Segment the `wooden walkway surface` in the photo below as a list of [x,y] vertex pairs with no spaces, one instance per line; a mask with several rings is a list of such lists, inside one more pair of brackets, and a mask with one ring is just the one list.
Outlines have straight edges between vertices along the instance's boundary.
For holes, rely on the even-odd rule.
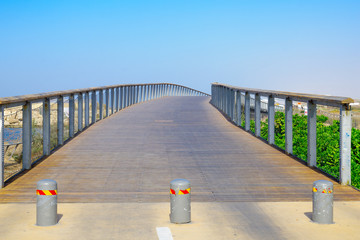
[[[186,178],[192,183],[192,200],[202,202],[241,202],[310,201],[313,180],[328,179],[323,175],[305,166],[231,124],[213,107],[209,103],[209,97],[169,97],[135,105],[123,110],[93,125],[31,170],[0,190],[0,202],[35,202],[36,181],[47,178],[58,181],[59,202],[169,202],[169,182],[176,178]],[[335,200],[360,200],[360,193],[350,187],[343,187],[335,183]]]

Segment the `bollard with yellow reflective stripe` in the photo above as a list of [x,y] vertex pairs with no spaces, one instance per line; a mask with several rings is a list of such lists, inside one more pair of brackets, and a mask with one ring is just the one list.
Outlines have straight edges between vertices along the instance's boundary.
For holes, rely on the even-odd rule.
[[57,190],[37,190],[37,195],[57,195]]
[[41,226],[49,226],[57,224],[57,185],[56,181],[49,179],[40,180],[37,184],[37,188],[36,192],[37,198],[37,212],[36,225]]
[[176,179],[172,181],[171,180],[170,187],[170,221],[173,223],[187,223],[191,221],[191,205],[190,207],[191,200],[190,191],[191,193],[190,183],[188,180],[184,179]]
[[333,183],[329,181],[325,180],[318,180],[313,183],[313,189],[312,193],[313,199],[313,209],[312,218],[313,222],[319,223],[322,224],[332,224],[333,222]]

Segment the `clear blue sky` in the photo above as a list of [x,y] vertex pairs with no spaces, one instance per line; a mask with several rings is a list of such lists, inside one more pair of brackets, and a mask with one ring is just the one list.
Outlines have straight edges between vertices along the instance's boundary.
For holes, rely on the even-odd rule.
[[126,83],[169,82],[181,84],[210,93],[210,82],[220,82],[245,87],[348,96],[360,99],[360,1],[306,0],[296,1],[282,0],[186,1],[136,1],[105,0],[93,1],[62,0],[56,1],[42,0],[0,0],[0,97]]

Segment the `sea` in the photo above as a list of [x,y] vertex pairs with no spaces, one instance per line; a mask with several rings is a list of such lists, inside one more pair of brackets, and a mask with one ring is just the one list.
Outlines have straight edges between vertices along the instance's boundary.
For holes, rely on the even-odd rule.
[[4,128],[4,144],[6,145],[10,145],[20,143],[22,142],[22,128]]

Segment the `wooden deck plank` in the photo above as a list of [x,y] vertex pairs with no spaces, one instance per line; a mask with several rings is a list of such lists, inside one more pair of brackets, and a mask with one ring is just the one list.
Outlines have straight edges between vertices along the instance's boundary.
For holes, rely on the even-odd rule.
[[[312,182],[327,177],[307,167],[226,121],[222,115],[208,103],[209,97],[168,97],[129,107],[100,122],[96,123],[27,173],[20,177],[0,191],[0,202],[35,202],[36,181],[47,178],[57,180],[59,188],[59,202],[164,202],[169,200],[168,191],[170,181],[176,178],[186,178],[192,183],[192,201],[260,202],[273,201],[311,201]],[[349,201],[360,200],[360,193],[350,187],[345,187],[335,183],[335,200]]]

